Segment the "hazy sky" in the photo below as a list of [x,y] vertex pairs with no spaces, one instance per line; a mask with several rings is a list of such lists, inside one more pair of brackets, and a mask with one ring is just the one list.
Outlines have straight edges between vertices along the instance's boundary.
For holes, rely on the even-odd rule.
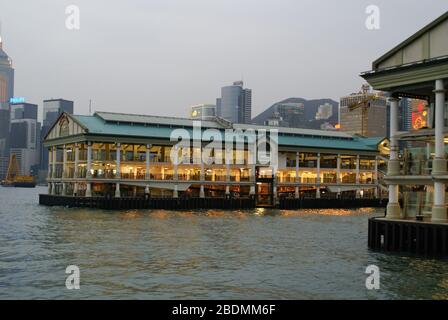
[[[275,102],[288,97],[331,98],[338,100],[340,96],[356,91],[362,83],[359,73],[370,69],[373,60],[448,10],[448,1],[444,0],[180,0],[132,0],[122,1],[78,0],[0,0],[0,16],[5,51],[12,57],[16,73],[15,94],[41,106],[43,99],[61,97],[75,101],[75,113],[87,114],[89,98],[93,100],[93,110],[183,116],[187,116],[189,105],[200,103],[215,103],[222,86],[243,78],[247,87],[253,89],[253,117]],[[66,29],[66,5],[75,4],[80,8],[80,30],[75,31]],[[366,7],[373,4],[380,8],[380,30],[369,30],[365,27]]]

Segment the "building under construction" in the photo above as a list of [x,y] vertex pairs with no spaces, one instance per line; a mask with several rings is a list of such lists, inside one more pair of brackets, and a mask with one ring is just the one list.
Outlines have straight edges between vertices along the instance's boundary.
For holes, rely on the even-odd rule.
[[380,93],[374,93],[370,91],[370,87],[364,85],[360,92],[351,94],[340,98],[340,109],[339,120],[340,130],[352,134],[357,134],[368,137],[387,136],[387,97]]

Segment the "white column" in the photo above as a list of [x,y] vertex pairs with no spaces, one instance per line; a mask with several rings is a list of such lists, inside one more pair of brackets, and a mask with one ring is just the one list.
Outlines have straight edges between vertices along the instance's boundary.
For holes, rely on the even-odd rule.
[[226,163],[226,189],[225,194],[228,195],[230,194],[230,164],[228,163]]
[[[447,164],[444,146],[445,108],[445,89],[443,80],[437,80],[435,86],[435,158],[433,161],[433,168],[432,175],[434,176],[447,174]],[[432,210],[432,216],[431,221],[436,222],[445,222],[447,219],[447,207],[445,201],[445,184],[436,178],[434,184],[434,202]]]
[[[179,156],[179,152],[178,147],[176,144],[174,147],[175,152],[174,167],[173,172],[174,170],[174,184],[175,182],[173,193],[173,198],[178,198],[178,183],[179,179],[178,178],[178,172]],[[203,165],[201,165],[201,175],[203,171]]]
[[379,198],[379,189],[378,172],[378,156],[375,157],[374,171],[374,175],[373,180],[374,178],[375,187],[374,194],[375,198]]
[[[339,153],[337,156],[337,168],[336,183],[339,185],[340,185],[342,181],[341,176],[341,156]],[[339,187],[337,189],[337,197],[340,198],[341,194],[341,188]]]
[[57,148],[54,146],[52,150],[52,178],[56,178],[56,166],[57,152]]
[[86,185],[86,197],[91,197],[92,195],[91,188],[91,184],[89,181]]
[[92,168],[92,143],[90,142],[88,142],[87,151],[87,177],[89,180],[92,176],[91,170]]
[[146,171],[145,178],[146,180],[150,180],[150,153],[151,145],[149,144],[147,144],[146,149]]
[[53,147],[52,147],[48,149],[48,165],[47,180],[51,179],[52,177],[52,160],[53,156],[52,153]]
[[[67,149],[66,145],[63,145],[63,158],[62,175],[62,179],[65,179],[67,176]],[[62,181],[62,195],[66,195],[66,187],[67,189],[66,183],[65,181]]]
[[76,182],[74,182],[73,195],[73,196],[77,196],[78,194],[78,183]]
[[[89,141],[87,144],[87,173],[86,175],[87,179],[91,179],[92,175],[91,171],[92,167],[92,143]],[[86,187],[86,197],[91,197],[92,195],[91,186],[91,182],[88,181]]]
[[[388,163],[388,176],[395,176],[400,175],[400,163],[398,159],[398,145],[396,136],[398,129],[398,105],[399,99],[393,97],[389,99],[390,101],[390,159]],[[386,218],[392,219],[396,219],[401,217],[401,209],[399,203],[399,185],[389,185],[389,201],[387,207],[387,211]]]
[[356,198],[360,198],[360,191],[358,187],[359,187],[360,181],[360,157],[361,156],[357,155],[356,162],[356,177],[355,179],[357,187],[356,192]]
[[300,167],[299,163],[300,159],[300,153],[298,152],[296,152],[296,165],[295,172],[296,176],[295,183],[296,181],[295,192],[295,197],[297,200],[300,196],[299,188],[298,184],[300,184],[300,179],[299,172]]
[[317,156],[317,169],[316,186],[317,186],[316,193],[316,198],[319,199],[320,197],[320,186],[321,182],[320,175],[320,153],[318,153]]
[[116,198],[120,198],[121,196],[120,187],[120,183],[117,182],[116,185],[115,192],[115,196]]
[[202,145],[200,151],[201,151],[200,164],[200,182],[201,180],[200,189],[200,198],[205,198],[204,185],[205,176],[204,173],[204,162],[202,158]]
[[116,143],[116,178],[119,179],[121,178],[121,143]]
[[78,178],[79,176],[79,167],[78,169],[79,163],[79,145],[77,144],[75,144],[75,155],[74,174],[74,178]]
[[253,164],[251,166],[251,171],[250,180],[251,184],[250,186],[250,190],[249,194],[251,195],[255,195],[256,177],[255,179],[256,166],[257,165]]

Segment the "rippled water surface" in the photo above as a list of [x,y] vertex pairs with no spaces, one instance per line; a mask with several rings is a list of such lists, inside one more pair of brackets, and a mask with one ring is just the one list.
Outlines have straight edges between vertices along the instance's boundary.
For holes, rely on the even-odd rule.
[[[448,299],[448,262],[443,260],[429,260],[370,252],[366,246],[368,218],[383,213],[373,209],[351,210],[318,210],[288,211],[259,209],[250,211],[186,211],[182,212],[139,210],[116,212],[96,210],[41,207],[37,204],[39,192],[45,192],[45,188],[27,189],[0,188],[0,299],[94,298],[159,299],[401,299]],[[381,288],[377,291],[368,291],[365,287],[365,268],[373,263],[381,269]],[[78,265],[81,271],[81,290],[67,290],[65,286],[65,270],[68,265]]]

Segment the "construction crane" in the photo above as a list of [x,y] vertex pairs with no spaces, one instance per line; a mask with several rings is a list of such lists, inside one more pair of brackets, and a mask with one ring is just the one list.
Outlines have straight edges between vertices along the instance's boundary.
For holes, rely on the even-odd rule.
[[377,93],[370,93],[370,85],[362,85],[362,92],[359,96],[359,100],[356,101],[348,105],[348,108],[350,112],[354,111],[361,108],[361,136],[367,136],[367,130],[368,128],[367,123],[368,117],[367,117],[370,106],[372,101],[377,100],[379,96]]
[[2,182],[2,186],[9,187],[14,187],[33,188],[37,185],[33,176],[20,175],[20,171],[19,164],[18,160],[15,154],[11,154],[6,179]]

